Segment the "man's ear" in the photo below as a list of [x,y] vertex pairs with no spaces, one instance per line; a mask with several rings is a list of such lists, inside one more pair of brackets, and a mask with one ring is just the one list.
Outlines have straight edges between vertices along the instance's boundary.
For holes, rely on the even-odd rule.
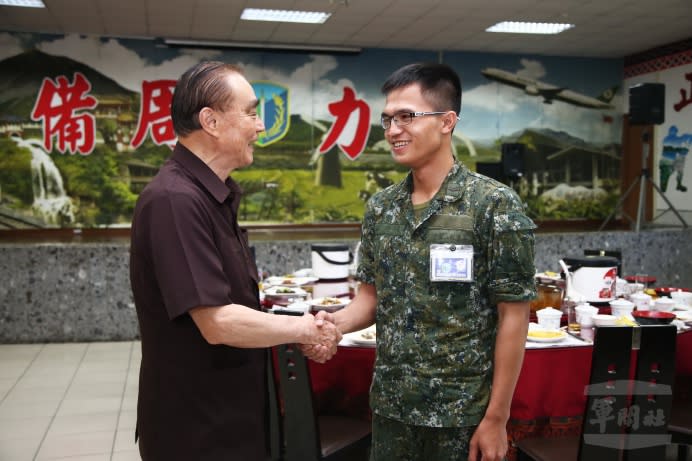
[[211,134],[215,134],[218,122],[217,115],[214,110],[208,107],[203,107],[198,114],[198,118],[201,128],[205,131]]
[[451,133],[453,130],[458,120],[457,116],[452,110],[443,115],[443,133]]

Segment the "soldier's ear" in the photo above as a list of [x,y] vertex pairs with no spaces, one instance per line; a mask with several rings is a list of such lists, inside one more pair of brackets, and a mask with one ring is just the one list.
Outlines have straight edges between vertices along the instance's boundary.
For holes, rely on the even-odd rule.
[[442,115],[443,119],[443,133],[451,133],[453,130],[458,120],[456,114],[452,111],[450,111]]

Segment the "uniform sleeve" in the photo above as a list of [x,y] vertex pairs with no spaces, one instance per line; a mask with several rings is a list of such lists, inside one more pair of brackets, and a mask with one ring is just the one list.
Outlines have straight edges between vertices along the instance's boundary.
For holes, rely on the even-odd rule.
[[149,216],[151,229],[150,242],[153,267],[170,320],[195,307],[225,305],[231,302],[230,288],[222,267],[222,261],[212,233],[212,225],[202,206],[196,203],[194,198],[189,195],[172,193],[164,196],[160,196],[150,204]]
[[493,202],[494,206],[486,213],[487,231],[484,235],[491,236],[486,243],[488,251],[489,277],[488,289],[491,303],[496,304],[502,301],[510,302],[529,301],[536,297],[535,277],[534,246],[535,240],[534,235],[535,223],[523,212],[523,205],[514,192],[508,189],[504,189]]
[[375,215],[371,200],[367,203],[362,224],[361,237],[361,244],[359,250],[359,262],[356,273],[356,279],[364,283],[375,285],[374,244],[374,225]]

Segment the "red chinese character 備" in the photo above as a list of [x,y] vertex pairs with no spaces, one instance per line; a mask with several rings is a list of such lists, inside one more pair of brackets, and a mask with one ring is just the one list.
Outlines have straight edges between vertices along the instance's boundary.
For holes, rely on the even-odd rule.
[[86,95],[91,89],[91,84],[82,73],[74,72],[72,85],[65,76],[58,76],[55,81],[45,77],[31,115],[32,120],[38,121],[43,118],[44,146],[49,153],[53,147],[53,137],[57,136],[57,150],[64,154],[67,149],[73,154],[77,152],[83,155],[87,155],[91,153],[94,147],[95,139],[95,118],[91,113],[76,112],[83,109],[92,109],[96,107],[98,101],[92,96]]
[[172,97],[177,80],[157,80],[153,81],[143,81],[142,86],[142,96],[138,128],[132,140],[131,145],[134,148],[140,147],[149,129],[151,129],[151,136],[156,145],[169,144],[173,144],[176,137],[173,128],[172,121],[170,115],[170,109]]
[[[322,154],[328,151],[337,143],[339,147],[349,158],[354,159],[358,157],[362,152],[365,146],[370,130],[370,109],[367,103],[363,100],[356,99],[354,90],[349,87],[344,87],[342,100],[328,104],[330,113],[336,117],[336,121],[332,125],[327,135],[318,150]],[[357,124],[354,132],[350,133],[344,132],[350,117],[357,111]],[[339,141],[345,139],[351,143],[346,145]]]

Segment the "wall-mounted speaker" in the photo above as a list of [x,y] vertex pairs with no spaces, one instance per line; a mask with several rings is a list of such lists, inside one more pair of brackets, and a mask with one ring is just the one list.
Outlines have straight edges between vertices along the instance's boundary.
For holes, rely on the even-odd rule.
[[632,86],[629,89],[629,121],[630,125],[643,125],[660,124],[664,123],[665,113],[665,85],[660,83],[645,83]]
[[503,143],[501,147],[501,161],[503,169],[503,173],[506,178],[513,180],[523,175],[524,169],[524,161],[525,145],[521,143]]

